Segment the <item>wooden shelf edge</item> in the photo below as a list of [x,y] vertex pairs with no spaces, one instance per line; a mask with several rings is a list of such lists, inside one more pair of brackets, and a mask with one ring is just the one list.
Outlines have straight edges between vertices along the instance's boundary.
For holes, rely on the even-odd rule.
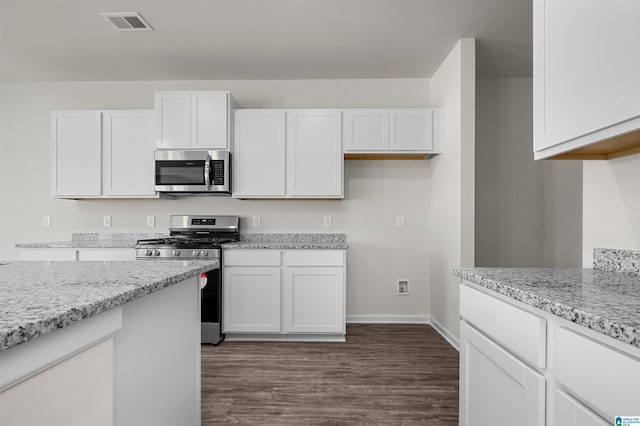
[[610,138],[567,152],[555,155],[548,158],[554,160],[583,160],[587,161],[596,160],[611,160],[640,153],[640,129],[632,132],[627,133]]
[[344,160],[422,160],[430,157],[436,154],[427,153],[344,153]]

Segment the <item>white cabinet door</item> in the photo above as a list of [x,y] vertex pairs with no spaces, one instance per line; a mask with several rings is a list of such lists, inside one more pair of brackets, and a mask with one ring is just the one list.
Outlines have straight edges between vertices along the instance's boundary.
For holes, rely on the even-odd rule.
[[228,92],[218,91],[192,92],[192,129],[193,129],[191,146],[194,148],[213,149],[228,149],[229,131],[229,116],[228,111],[229,96]]
[[[636,0],[534,0],[534,74],[534,151],[541,151],[567,142],[565,148],[559,147],[553,154],[578,147],[639,128],[639,122],[627,127],[623,122],[640,116],[640,3]],[[619,129],[609,127],[621,124]]]
[[287,112],[286,159],[286,194],[296,197],[343,198],[343,165],[341,135],[341,115],[339,110],[292,110]]
[[344,267],[290,267],[286,269],[283,290],[283,331],[287,332],[312,333],[317,332],[345,333],[345,300]]
[[276,333],[281,331],[280,316],[281,279],[280,268],[258,267],[230,267],[223,270],[223,332]]
[[235,115],[234,150],[233,160],[234,164],[233,171],[234,185],[233,196],[238,198],[249,197],[283,197],[285,193],[285,114],[284,110],[238,110]]
[[157,148],[191,148],[192,134],[192,103],[191,92],[155,92],[155,106],[157,133],[157,137],[156,144]]
[[461,338],[460,343],[460,425],[477,426],[502,424],[506,418],[510,424],[528,426],[543,426],[545,422],[545,378],[533,370],[463,321],[460,325]]
[[564,392],[560,390],[556,390],[553,395],[554,397],[554,406],[553,413],[551,413],[550,426],[606,426],[612,423],[607,422]]
[[433,113],[431,109],[394,109],[389,112],[390,116],[389,120],[390,136],[389,142],[390,150],[395,151],[404,151],[408,150],[419,151],[429,151],[433,149]]
[[101,115],[99,111],[68,111],[66,112],[51,112],[51,128],[52,150],[51,155],[52,165],[52,196],[96,196],[101,194]]
[[345,152],[354,151],[387,151],[389,148],[389,111],[385,109],[350,109],[342,111],[343,127],[343,144]]
[[104,175],[104,196],[156,196],[153,187],[153,151],[155,146],[154,129],[154,112],[142,110],[124,111],[108,111],[103,114],[104,149],[103,153]]
[[229,91],[197,91],[191,92],[169,91],[169,92],[155,92],[155,107],[157,126],[157,139],[156,144],[157,148],[188,149],[228,149],[229,133],[230,95]]

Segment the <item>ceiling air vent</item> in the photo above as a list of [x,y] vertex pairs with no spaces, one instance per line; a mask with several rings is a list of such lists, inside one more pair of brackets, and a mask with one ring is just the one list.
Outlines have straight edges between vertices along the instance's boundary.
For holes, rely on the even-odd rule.
[[131,13],[99,13],[119,31],[151,31],[153,30],[138,13],[129,12]]

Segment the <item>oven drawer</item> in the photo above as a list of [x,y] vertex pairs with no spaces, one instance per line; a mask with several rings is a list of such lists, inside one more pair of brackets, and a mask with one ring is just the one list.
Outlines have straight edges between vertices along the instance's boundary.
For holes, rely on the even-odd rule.
[[263,250],[224,250],[223,255],[223,266],[281,266],[281,251],[265,249]]

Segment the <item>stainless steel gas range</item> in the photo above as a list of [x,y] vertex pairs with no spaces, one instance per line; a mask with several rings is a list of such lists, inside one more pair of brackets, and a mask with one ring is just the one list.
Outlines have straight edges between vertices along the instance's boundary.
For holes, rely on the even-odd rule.
[[[221,244],[228,242],[239,241],[239,216],[183,215],[171,215],[169,224],[170,236],[165,238],[139,240],[135,246],[137,259],[187,260],[208,259],[218,259],[222,265],[222,255]],[[206,272],[202,278],[205,284],[202,290],[201,317],[201,331],[202,343],[218,344],[224,337],[221,330],[222,312],[222,277],[221,268]]]

